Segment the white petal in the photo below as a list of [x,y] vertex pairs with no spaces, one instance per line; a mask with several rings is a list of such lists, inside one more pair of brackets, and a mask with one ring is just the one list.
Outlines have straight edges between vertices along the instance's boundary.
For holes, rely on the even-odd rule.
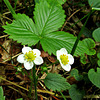
[[57,50],[56,55],[57,55],[57,59],[60,60],[60,55],[66,54],[66,56],[68,52],[67,51],[65,48],[61,48],[63,49]]
[[24,54],[22,54],[17,57],[17,61],[20,63],[24,63]]
[[67,54],[68,53],[66,49],[65,48],[61,48],[60,51],[61,54]]
[[32,69],[33,65],[34,65],[33,62],[29,62],[25,61],[24,64],[25,69],[29,70]]
[[60,60],[60,50],[57,50],[56,53],[57,59]]
[[42,57],[39,56],[35,58],[34,62],[36,65],[40,65],[44,62],[43,61]]
[[23,46],[22,51],[25,55],[26,52],[28,52],[32,50],[30,47],[24,47]]
[[66,71],[70,71],[71,69],[71,68],[70,64],[66,64],[66,65],[61,64],[62,68]]
[[36,56],[40,56],[41,54],[40,50],[36,49],[33,49],[33,52],[36,53]]
[[67,54],[69,62],[69,64],[73,64],[74,62],[74,58],[71,54]]

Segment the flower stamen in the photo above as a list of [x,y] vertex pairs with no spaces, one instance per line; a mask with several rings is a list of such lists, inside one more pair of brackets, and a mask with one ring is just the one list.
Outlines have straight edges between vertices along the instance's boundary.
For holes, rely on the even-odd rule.
[[28,52],[26,52],[24,56],[26,60],[31,62],[35,60],[36,56],[36,52],[35,54],[32,50]]
[[62,55],[60,55],[60,57],[61,63],[65,65],[68,64],[69,60],[68,61],[68,56],[64,54]]

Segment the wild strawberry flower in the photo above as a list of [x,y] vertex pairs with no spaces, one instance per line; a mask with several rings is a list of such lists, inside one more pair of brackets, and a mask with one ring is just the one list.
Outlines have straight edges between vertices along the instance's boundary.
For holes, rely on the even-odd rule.
[[56,55],[57,55],[57,59],[58,59],[61,65],[64,70],[69,71],[71,70],[71,66],[74,62],[74,59],[72,55],[70,54],[68,54],[67,50],[65,48],[61,48],[63,49],[57,50]]
[[43,63],[43,60],[41,56],[40,57],[41,53],[38,49],[33,49],[33,50],[29,47],[23,47],[22,49],[22,53],[24,54],[22,54],[17,57],[17,61],[20,63],[24,63],[24,67],[28,70],[33,69],[31,68],[35,65],[33,64],[40,65]]

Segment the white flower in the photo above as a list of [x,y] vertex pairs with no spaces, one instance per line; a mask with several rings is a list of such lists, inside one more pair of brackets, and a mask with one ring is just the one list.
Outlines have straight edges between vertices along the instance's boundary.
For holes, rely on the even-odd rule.
[[38,49],[33,49],[33,50],[29,47],[23,47],[22,49],[22,53],[24,54],[22,54],[17,57],[17,61],[20,63],[24,63],[24,67],[28,70],[32,69],[32,67],[34,66],[34,62],[36,65],[41,65],[43,62],[43,60],[41,56],[40,57],[41,53]]
[[74,59],[72,55],[70,54],[68,54],[67,50],[65,48],[61,48],[63,49],[57,50],[56,55],[57,55],[57,59],[58,59],[61,65],[64,70],[69,71],[71,70],[71,66],[74,62]]

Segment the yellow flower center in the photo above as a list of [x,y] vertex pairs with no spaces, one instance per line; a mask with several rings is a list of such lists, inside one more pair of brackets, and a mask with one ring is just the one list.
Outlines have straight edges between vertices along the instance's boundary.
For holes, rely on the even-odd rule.
[[63,55],[60,55],[60,57],[61,63],[65,65],[68,64],[69,60],[68,59],[68,55],[67,57],[64,53]]
[[30,61],[34,61],[36,57],[36,52],[35,54],[32,50],[28,52],[26,52],[26,54],[24,56],[26,60],[32,62]]

